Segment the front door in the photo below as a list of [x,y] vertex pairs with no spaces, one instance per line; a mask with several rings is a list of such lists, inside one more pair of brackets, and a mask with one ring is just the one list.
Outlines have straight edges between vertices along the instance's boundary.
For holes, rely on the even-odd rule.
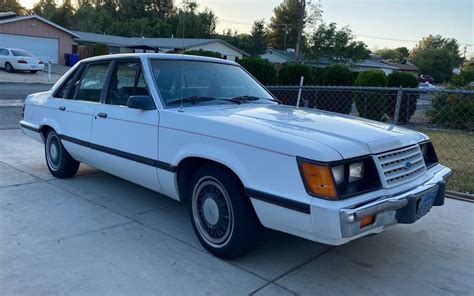
[[128,97],[135,95],[149,95],[148,88],[143,74],[140,59],[134,60],[118,60],[114,62],[105,96],[103,98],[103,103],[97,106],[92,126],[91,151],[93,155],[93,164],[103,170],[153,190],[160,191],[157,174],[156,163],[158,155],[158,122],[159,114],[157,110],[140,110],[127,107]]

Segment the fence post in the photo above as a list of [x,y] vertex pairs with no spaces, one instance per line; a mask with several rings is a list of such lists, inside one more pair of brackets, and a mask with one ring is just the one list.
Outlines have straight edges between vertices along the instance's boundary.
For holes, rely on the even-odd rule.
[[402,97],[403,93],[402,88],[401,86],[397,93],[396,104],[395,112],[394,114],[393,125],[395,125],[398,123],[401,106]]
[[304,80],[304,76],[301,76],[300,80],[300,84],[299,87],[297,100],[296,107],[299,108],[301,98],[301,94]]
[[49,58],[48,63],[48,82],[51,82],[51,61]]

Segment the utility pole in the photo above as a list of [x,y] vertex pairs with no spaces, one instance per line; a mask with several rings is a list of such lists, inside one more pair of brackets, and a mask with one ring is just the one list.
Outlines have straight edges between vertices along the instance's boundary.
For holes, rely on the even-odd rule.
[[304,20],[305,12],[306,0],[299,0],[300,2],[300,8],[298,26],[298,33],[297,40],[295,57],[296,63],[299,63],[300,61],[301,41],[303,32]]

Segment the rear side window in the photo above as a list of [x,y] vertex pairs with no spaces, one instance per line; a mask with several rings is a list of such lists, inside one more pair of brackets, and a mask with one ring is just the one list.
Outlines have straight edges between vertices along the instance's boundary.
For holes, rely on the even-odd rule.
[[139,61],[130,61],[126,62],[118,62],[111,77],[106,100],[106,104],[126,106],[129,97],[135,95],[149,95]]
[[32,57],[34,56],[30,53],[24,50],[11,50],[11,51],[14,56],[27,57]]
[[104,62],[106,63],[101,63],[89,65],[82,79],[79,84],[79,88],[77,91],[75,99],[81,101],[100,102],[101,93],[105,83],[110,62]]
[[0,55],[4,56],[8,56],[9,54],[8,50],[4,49],[1,49],[0,47]]

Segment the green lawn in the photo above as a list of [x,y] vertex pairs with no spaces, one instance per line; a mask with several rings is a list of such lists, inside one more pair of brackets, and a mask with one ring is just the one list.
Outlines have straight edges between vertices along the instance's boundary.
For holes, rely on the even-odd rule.
[[428,129],[418,129],[419,131],[428,135],[431,139],[435,147],[440,163],[449,167],[453,170],[454,175],[453,176],[448,184],[448,189],[453,191],[474,193],[474,133],[455,131],[438,130]]

